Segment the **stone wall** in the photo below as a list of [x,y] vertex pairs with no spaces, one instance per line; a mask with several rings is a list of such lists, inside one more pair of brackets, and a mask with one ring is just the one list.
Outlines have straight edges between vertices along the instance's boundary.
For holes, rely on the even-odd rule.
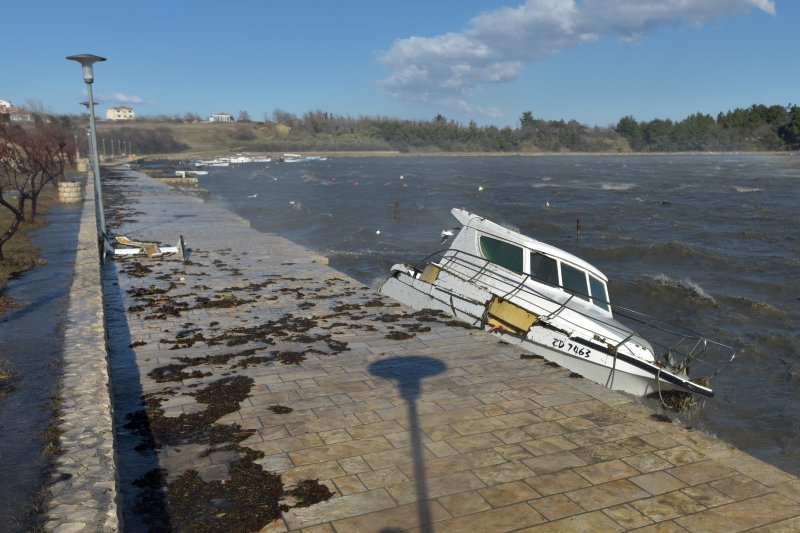
[[105,326],[93,181],[86,180],[83,209],[78,239],[78,246],[65,327],[63,380],[61,389],[60,444],[63,453],[56,458],[52,481],[48,491],[46,531],[69,532],[111,532],[120,530],[117,508],[117,478],[113,429],[113,408],[111,402],[105,330]]
[[58,193],[59,201],[63,203],[74,203],[79,202],[83,199],[82,190],[82,182],[64,181],[58,183]]

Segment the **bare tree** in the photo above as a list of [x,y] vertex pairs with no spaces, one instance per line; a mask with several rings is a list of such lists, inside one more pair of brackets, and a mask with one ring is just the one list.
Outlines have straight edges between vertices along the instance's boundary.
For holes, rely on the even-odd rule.
[[273,111],[273,119],[275,123],[280,124],[291,126],[293,127],[298,122],[298,118],[293,114],[279,108]]
[[[70,133],[59,125],[48,123],[40,123],[30,131],[18,126],[0,125],[0,204],[13,214],[10,225],[0,235],[0,260],[3,260],[2,245],[12,238],[23,222],[27,221],[25,205],[30,200],[30,222],[35,221],[38,197],[47,184],[56,184],[63,176],[67,165],[74,165],[75,146]],[[10,200],[14,195],[16,200]]]
[[29,189],[31,223],[36,220],[38,197],[44,188],[49,184],[56,186],[59,180],[63,178],[67,166],[74,167],[75,162],[74,158],[75,150],[74,138],[68,131],[56,124],[47,123],[38,126],[27,134],[27,142],[24,143],[30,176]]
[[[9,225],[0,235],[0,260],[5,260],[2,248],[5,243],[11,239],[25,219],[25,203],[28,198],[27,192],[29,177],[24,167],[26,163],[16,142],[19,128],[14,128],[0,123],[0,205],[12,212],[12,218]],[[12,203],[10,199],[6,197],[7,193],[16,194],[16,201]]]

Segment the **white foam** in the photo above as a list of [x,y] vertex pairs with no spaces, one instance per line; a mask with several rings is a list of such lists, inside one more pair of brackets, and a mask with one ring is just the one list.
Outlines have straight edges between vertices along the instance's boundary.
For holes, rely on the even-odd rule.
[[636,185],[631,183],[605,183],[601,185],[601,189],[606,190],[610,190],[625,191],[630,190],[636,187]]

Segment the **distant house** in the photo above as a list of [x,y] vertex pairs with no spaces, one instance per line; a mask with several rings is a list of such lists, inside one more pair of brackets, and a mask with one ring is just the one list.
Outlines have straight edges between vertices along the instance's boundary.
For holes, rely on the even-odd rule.
[[209,116],[209,122],[234,122],[234,117],[227,113],[217,113]]
[[13,107],[8,110],[8,114],[11,122],[33,122],[33,114],[27,110]]
[[5,122],[33,122],[33,114],[29,111],[25,109],[15,107],[8,101],[0,99],[0,121]]
[[129,107],[125,106],[115,106],[117,107],[112,107],[106,110],[106,119],[111,121],[126,120],[133,120],[135,117],[135,113],[133,109]]

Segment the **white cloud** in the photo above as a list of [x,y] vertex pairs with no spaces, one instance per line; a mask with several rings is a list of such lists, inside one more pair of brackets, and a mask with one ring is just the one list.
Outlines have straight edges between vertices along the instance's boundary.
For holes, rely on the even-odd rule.
[[145,105],[149,104],[146,100],[138,96],[125,94],[117,92],[118,93],[112,93],[98,94],[97,97],[98,101],[107,104],[136,104]]
[[[747,13],[755,9],[775,15],[775,0],[528,0],[524,4],[484,13],[473,18],[461,33],[452,32],[432,37],[413,36],[395,41],[388,51],[381,54],[379,60],[392,71],[380,84],[389,94],[398,99],[440,104],[462,111],[481,113],[481,109],[470,105],[469,101],[484,84],[506,83],[518,79],[525,63],[541,60],[568,48],[593,41],[603,36],[615,36],[624,41],[634,41],[664,25],[686,25],[695,27],[717,18]],[[497,114],[497,109],[482,110],[489,115]]]

